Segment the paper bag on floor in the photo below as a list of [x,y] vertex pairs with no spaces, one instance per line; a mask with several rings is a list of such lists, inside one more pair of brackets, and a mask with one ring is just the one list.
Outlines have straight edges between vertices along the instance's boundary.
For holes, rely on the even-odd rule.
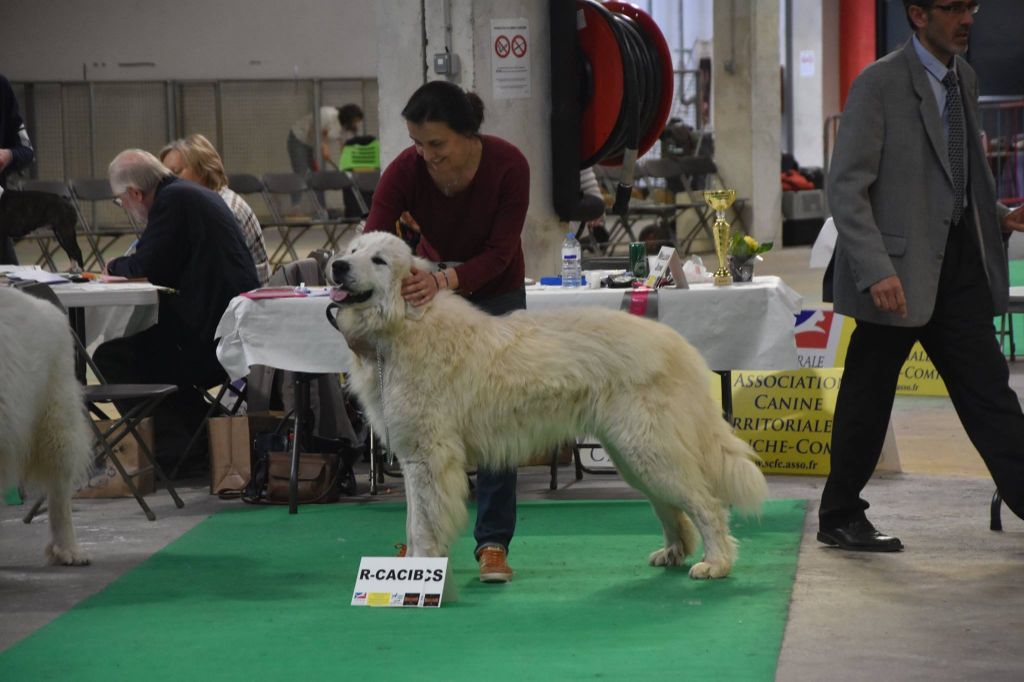
[[[74,496],[78,498],[113,498],[132,497],[132,493],[117,469],[105,454],[94,463],[88,480]],[[137,441],[131,434],[127,434],[113,449],[115,455],[129,476],[133,476],[133,482],[141,495],[145,495],[154,491],[154,473],[145,457],[140,451]],[[146,418],[135,428],[152,453],[153,449],[153,434],[152,419]],[[96,422],[101,432],[105,432],[112,424],[112,420],[101,420]],[[114,440],[124,431],[123,427],[107,437],[108,441]],[[138,472],[146,469],[150,469],[140,474]]]
[[240,492],[249,482],[251,475],[251,450],[254,436],[259,433],[273,430],[283,417],[283,413],[265,412],[238,416],[216,417],[208,419],[210,466],[210,493],[219,495]]

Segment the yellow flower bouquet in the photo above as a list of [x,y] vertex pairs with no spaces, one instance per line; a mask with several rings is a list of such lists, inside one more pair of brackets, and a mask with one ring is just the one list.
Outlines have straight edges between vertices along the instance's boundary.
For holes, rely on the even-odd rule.
[[728,254],[739,261],[746,261],[760,254],[771,250],[773,246],[773,242],[768,242],[760,243],[751,236],[736,231],[732,236],[731,242],[729,247]]
[[728,251],[729,267],[734,280],[740,282],[750,282],[753,277],[754,260],[759,254],[769,251],[773,246],[773,242],[760,243],[751,236],[736,231],[732,236]]

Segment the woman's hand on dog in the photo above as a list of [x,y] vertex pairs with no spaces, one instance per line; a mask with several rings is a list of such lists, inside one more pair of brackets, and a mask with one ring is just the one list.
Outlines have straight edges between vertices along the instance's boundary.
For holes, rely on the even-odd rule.
[[401,292],[404,300],[418,307],[429,303],[439,291],[439,282],[432,272],[420,270],[413,266],[409,277],[402,280]]

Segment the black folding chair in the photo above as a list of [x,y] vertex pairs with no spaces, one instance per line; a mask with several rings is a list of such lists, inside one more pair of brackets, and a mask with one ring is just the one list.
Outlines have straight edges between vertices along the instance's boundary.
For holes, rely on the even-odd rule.
[[109,181],[105,178],[71,179],[68,184],[72,202],[78,214],[79,222],[93,252],[86,259],[85,269],[89,269],[93,265],[100,269],[106,266],[104,255],[121,237],[130,236],[137,238],[141,235],[141,228],[126,210],[114,206],[113,201],[115,197]]
[[[84,405],[90,415],[88,421],[94,434],[94,449],[97,453],[97,460],[109,459],[120,475],[149,520],[154,521],[156,517],[132,480],[153,470],[158,480],[164,483],[176,506],[180,509],[184,504],[138,431],[141,422],[152,415],[159,404],[178,389],[174,384],[113,384],[107,383],[70,324],[69,329],[77,353],[89,366],[100,384],[83,386]],[[139,450],[147,465],[129,474],[115,452],[115,447],[129,434],[135,438]],[[48,284],[27,283],[18,286],[22,291],[52,303],[60,309],[67,312]],[[100,405],[110,405],[115,403],[121,406],[132,405],[114,419],[102,409]],[[25,523],[30,522],[45,501],[40,498],[24,518]],[[104,430],[99,427],[93,416],[111,422]]]
[[264,199],[274,218],[269,224],[277,229],[281,237],[281,241],[268,258],[274,268],[287,261],[299,260],[294,243],[314,225],[317,207],[305,179],[294,172],[286,173],[265,173],[262,178]]
[[372,198],[380,179],[380,170],[373,170],[371,171],[352,171],[348,172],[349,176],[358,190],[353,192],[353,197],[356,208],[360,214],[364,219],[369,213],[369,208],[372,204]]
[[[264,189],[263,182],[255,175],[244,173],[229,173],[227,176],[229,188],[238,194],[247,197],[254,195],[258,195],[262,198]],[[261,218],[261,224],[265,224]]]
[[[306,179],[316,211],[315,224],[322,227],[325,232],[326,240],[321,248],[333,251],[338,251],[340,241],[348,232],[357,230],[366,205],[362,202],[361,193],[348,172],[334,170],[310,172]],[[357,200],[361,206],[356,215],[349,215],[348,204],[345,205],[345,211],[327,207],[326,200],[321,200],[327,191],[342,191],[345,197],[351,197]]]

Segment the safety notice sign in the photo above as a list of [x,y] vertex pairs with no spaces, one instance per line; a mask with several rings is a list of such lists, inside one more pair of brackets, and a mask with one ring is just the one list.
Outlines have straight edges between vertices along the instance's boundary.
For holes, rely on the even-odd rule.
[[491,39],[492,49],[491,53],[493,97],[499,99],[527,98],[531,96],[530,53],[531,49],[528,19],[522,18],[512,19],[491,19]]

